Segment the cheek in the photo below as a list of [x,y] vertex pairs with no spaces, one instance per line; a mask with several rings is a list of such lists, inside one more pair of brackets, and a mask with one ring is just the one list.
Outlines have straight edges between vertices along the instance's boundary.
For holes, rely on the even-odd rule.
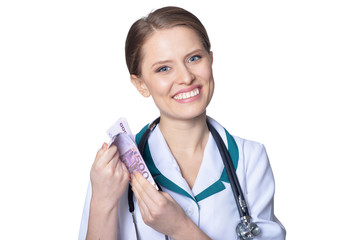
[[211,99],[213,95],[214,89],[214,84],[215,86],[213,75],[212,69],[209,65],[209,67],[203,70],[201,74],[202,74],[202,78],[204,79],[205,83],[205,84],[209,86],[209,98]]
[[199,69],[198,73],[198,77],[199,76],[203,77],[201,78],[208,82],[213,82],[213,77],[212,68],[209,66],[207,66],[201,69]]
[[170,81],[165,79],[151,79],[153,80],[149,81],[147,85],[148,85],[149,90],[153,96],[154,97],[156,97],[160,95],[167,95],[167,93],[169,93],[171,86]]
[[208,79],[212,78],[212,66],[211,62],[210,62],[205,59],[204,60],[206,61],[202,61],[200,64],[194,65],[194,67],[192,69],[193,73],[197,75],[205,80],[210,80]]

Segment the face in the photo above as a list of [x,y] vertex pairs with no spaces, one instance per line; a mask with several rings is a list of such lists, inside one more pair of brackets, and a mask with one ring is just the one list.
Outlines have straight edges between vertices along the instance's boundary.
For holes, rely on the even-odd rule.
[[210,54],[205,50],[197,34],[192,29],[185,27],[175,27],[168,29],[156,30],[145,43],[142,48],[142,52],[143,56],[141,66],[141,76],[131,75],[132,82],[144,97],[152,96],[155,103],[160,111],[161,118],[183,119],[182,120],[195,118],[205,113],[206,108],[212,98],[214,87],[214,83],[212,71],[212,53]]

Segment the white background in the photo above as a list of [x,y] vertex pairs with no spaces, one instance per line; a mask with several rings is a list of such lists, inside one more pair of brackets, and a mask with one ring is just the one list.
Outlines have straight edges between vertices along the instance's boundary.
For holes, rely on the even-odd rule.
[[207,113],[224,125],[232,134],[264,143],[267,149],[276,180],[275,212],[287,229],[289,239],[357,239],[358,235],[361,195],[359,191],[361,151],[360,103],[361,57],[361,10],[359,1],[323,1],[319,0],[287,1],[205,1],[86,1],[74,0],[52,1],[4,1],[0,2],[0,102],[1,106],[0,143],[0,239],[76,239],[91,165],[97,150],[107,138],[105,130],[121,116],[127,117],[134,133],[159,115],[151,99],[144,99],[130,83],[124,59],[124,42],[128,29],[133,22],[158,7],[172,5],[184,7],[199,17],[208,30],[214,54],[214,74],[217,88]]

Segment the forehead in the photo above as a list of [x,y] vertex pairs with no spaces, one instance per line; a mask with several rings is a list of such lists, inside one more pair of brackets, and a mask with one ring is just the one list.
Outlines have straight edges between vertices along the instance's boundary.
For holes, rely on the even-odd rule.
[[165,29],[160,29],[155,30],[151,36],[146,40],[142,48],[143,62],[148,63],[152,61],[156,61],[171,60],[179,56],[185,55],[192,51],[196,49],[204,49],[200,38],[196,32],[192,29],[187,27],[178,26],[173,28]]

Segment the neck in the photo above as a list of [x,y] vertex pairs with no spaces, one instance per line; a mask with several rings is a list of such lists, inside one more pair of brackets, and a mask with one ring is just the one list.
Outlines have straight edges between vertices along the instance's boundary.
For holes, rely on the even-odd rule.
[[186,154],[190,154],[194,153],[198,151],[203,151],[205,146],[207,142],[209,133],[206,121],[206,113],[205,113],[195,118],[188,120],[178,120],[170,119],[166,117],[162,116],[159,125],[159,127],[169,147],[173,153],[178,152],[182,152]]

